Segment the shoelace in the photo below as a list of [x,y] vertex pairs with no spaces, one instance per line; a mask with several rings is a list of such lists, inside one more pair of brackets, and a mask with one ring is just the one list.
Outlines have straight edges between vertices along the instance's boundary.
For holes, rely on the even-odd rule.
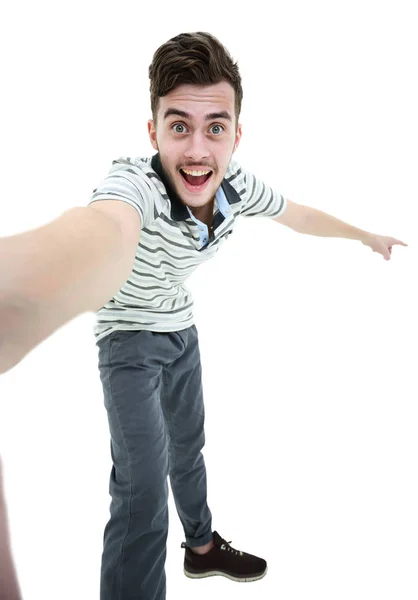
[[[226,542],[222,544],[220,548],[224,550],[226,549],[228,551],[235,552],[236,555],[240,556],[244,555],[242,551],[238,551],[230,546],[229,544],[233,543],[231,542],[233,541],[228,542],[224,541]],[[181,544],[181,548],[187,548],[187,546],[185,542],[182,542]]]
[[229,544],[233,543],[232,542],[232,541],[228,542],[225,542],[225,544],[222,544],[221,549],[226,549],[227,551],[236,552],[234,553],[238,556],[244,554],[240,551],[238,551],[230,546]]

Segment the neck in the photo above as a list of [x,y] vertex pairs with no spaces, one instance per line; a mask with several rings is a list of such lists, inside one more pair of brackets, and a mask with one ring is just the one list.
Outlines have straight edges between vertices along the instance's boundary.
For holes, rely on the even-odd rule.
[[197,207],[193,208],[189,207],[194,216],[202,222],[207,224],[209,228],[212,224],[213,215],[214,197],[210,202],[201,207]]

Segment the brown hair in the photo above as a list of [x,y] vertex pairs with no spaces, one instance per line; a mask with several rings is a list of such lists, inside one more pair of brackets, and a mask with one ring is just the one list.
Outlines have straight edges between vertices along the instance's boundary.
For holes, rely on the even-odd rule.
[[172,38],[158,48],[154,54],[149,70],[151,102],[151,107],[154,123],[157,124],[157,114],[159,103],[159,98],[167,94],[181,84],[211,85],[225,80],[231,84],[235,92],[235,103],[236,125],[237,129],[243,94],[240,75],[237,62],[234,63],[232,58],[227,49],[221,44],[217,38],[207,32],[195,32],[193,33],[182,33]]

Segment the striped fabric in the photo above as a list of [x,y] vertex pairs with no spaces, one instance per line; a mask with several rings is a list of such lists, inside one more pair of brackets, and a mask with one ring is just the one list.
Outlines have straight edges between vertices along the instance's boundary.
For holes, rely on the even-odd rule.
[[190,292],[184,285],[185,280],[200,264],[214,256],[233,231],[238,217],[264,216],[275,217],[284,212],[287,205],[287,199],[271,189],[253,175],[246,171],[235,161],[231,160],[222,183],[215,196],[213,218],[213,231],[210,235],[206,224],[200,222],[180,200],[165,176],[158,153],[149,158],[137,158],[123,157],[113,161],[109,173],[93,192],[89,205],[98,200],[122,200],[132,205],[139,213],[141,220],[141,233],[131,274],[118,293],[96,312],[94,335],[97,342],[115,330],[149,330],[157,332],[178,331],[193,325],[193,300]]

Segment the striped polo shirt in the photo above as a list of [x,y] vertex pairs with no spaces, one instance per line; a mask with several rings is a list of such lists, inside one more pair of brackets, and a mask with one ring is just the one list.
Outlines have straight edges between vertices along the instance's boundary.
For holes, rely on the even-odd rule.
[[99,200],[121,200],[130,204],[139,212],[141,223],[140,238],[130,276],[114,297],[95,313],[94,335],[97,342],[116,330],[149,330],[157,332],[170,332],[185,329],[194,324],[192,295],[185,285],[185,280],[200,264],[214,256],[232,233],[238,217],[264,216],[275,217],[284,212],[287,205],[287,198],[276,192],[241,167],[235,160],[231,160],[214,200],[212,230],[210,234],[205,223],[200,222],[181,201],[165,175],[158,152],[149,158],[121,157],[113,161],[109,173],[93,191],[89,204]]

